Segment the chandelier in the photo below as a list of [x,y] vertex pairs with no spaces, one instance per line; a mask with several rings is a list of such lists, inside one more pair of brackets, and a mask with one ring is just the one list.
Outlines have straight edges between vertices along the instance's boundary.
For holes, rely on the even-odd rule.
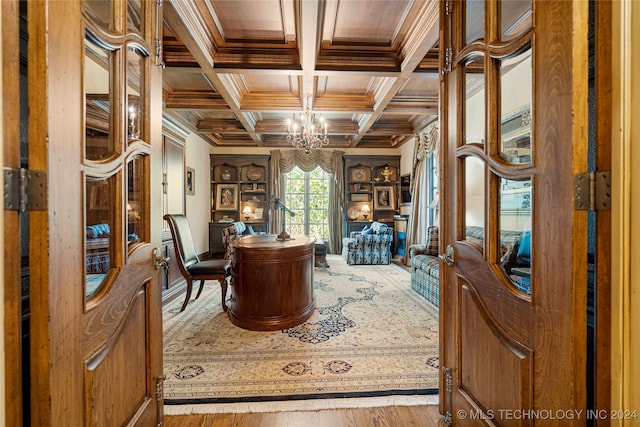
[[296,148],[304,150],[306,154],[310,154],[311,150],[320,148],[329,144],[328,134],[328,124],[321,115],[316,120],[316,116],[311,110],[308,101],[304,111],[298,118],[287,119],[287,133],[286,140]]

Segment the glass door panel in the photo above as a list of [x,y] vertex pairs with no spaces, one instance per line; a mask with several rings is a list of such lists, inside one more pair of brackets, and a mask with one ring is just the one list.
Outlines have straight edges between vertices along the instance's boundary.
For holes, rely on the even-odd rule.
[[500,156],[509,163],[530,163],[532,158],[532,113],[531,109],[532,99],[532,73],[531,50],[529,49],[519,55],[509,58],[500,61],[500,87],[509,87],[509,90],[502,90],[500,96],[501,110],[500,136],[501,134]]
[[100,160],[110,157],[115,152],[112,133],[113,119],[112,105],[113,105],[111,84],[113,71],[113,52],[105,47],[94,37],[88,32],[85,41],[84,74],[85,98],[85,127],[86,131],[85,146],[85,158],[94,161]]
[[465,4],[465,14],[466,24],[465,39],[467,44],[471,43],[474,41],[484,39],[484,21],[485,15],[484,0],[468,0]]
[[85,220],[86,224],[85,235],[85,267],[86,279],[85,294],[87,298],[95,294],[99,289],[112,266],[114,244],[113,240],[114,210],[114,178],[100,179],[88,177],[85,180]]
[[479,250],[483,252],[485,235],[484,227],[485,223],[485,162],[479,158],[474,156],[469,156],[464,158],[464,168],[463,168],[465,188],[464,193],[465,201],[464,199],[465,236],[465,240],[478,246]]
[[142,33],[142,0],[128,0],[127,5],[127,26],[128,30],[133,32]]
[[127,132],[128,140],[136,140],[142,138],[140,125],[141,119],[145,113],[144,106],[140,101],[140,89],[143,84],[142,76],[145,54],[138,49],[130,46],[127,52]]
[[516,38],[529,30],[532,25],[532,5],[530,0],[512,0],[500,2],[500,36],[502,41],[507,41]]
[[146,216],[144,198],[145,157],[142,155],[136,155],[127,163],[127,202],[126,206],[127,214],[127,243],[129,247],[143,240],[144,236],[144,231],[142,227],[143,221]]
[[465,116],[465,143],[468,144],[474,143],[484,145],[485,139],[485,122],[486,118],[485,111],[485,82],[484,65],[485,59],[483,55],[477,55],[467,62],[464,67],[465,77],[465,108],[464,112]]
[[517,288],[530,295],[531,287],[531,214],[533,205],[531,180],[517,181],[501,178],[500,183],[499,200],[500,210],[499,214],[500,230],[500,265]]

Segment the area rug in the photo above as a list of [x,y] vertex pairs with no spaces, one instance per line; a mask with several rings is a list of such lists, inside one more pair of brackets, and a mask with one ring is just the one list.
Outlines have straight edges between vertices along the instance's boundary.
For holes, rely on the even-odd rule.
[[328,255],[328,268],[314,268],[314,290],[316,309],[309,320],[298,326],[280,331],[264,332],[248,331],[233,325],[220,307],[220,288],[217,282],[208,282],[200,299],[190,302],[185,312],[179,312],[181,300],[168,305],[164,308],[164,396],[166,405],[277,401],[308,399],[436,394],[438,390],[438,318],[436,309],[410,288],[410,274],[396,265],[372,266],[348,266],[340,256]]

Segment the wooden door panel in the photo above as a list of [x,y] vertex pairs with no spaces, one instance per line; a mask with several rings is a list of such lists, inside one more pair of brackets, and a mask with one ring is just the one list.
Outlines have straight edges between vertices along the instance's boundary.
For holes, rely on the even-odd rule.
[[118,323],[118,328],[105,344],[86,364],[85,378],[86,398],[86,409],[90,425],[123,425],[130,420],[131,415],[144,411],[151,401],[150,378],[147,378],[149,362],[151,358],[146,343],[149,338],[145,318],[149,299],[146,291],[147,283],[134,297],[125,314]]
[[[492,313],[483,303],[480,296],[471,283],[459,277],[458,284],[460,302],[458,311],[460,315],[459,326],[459,375],[458,382],[468,398],[476,405],[481,407],[509,409],[529,409],[531,404],[532,384],[533,351],[514,338],[493,318]],[[500,392],[490,393],[487,399],[486,385],[494,383]],[[497,359],[488,365],[488,357]],[[482,396],[483,400],[475,398]]]

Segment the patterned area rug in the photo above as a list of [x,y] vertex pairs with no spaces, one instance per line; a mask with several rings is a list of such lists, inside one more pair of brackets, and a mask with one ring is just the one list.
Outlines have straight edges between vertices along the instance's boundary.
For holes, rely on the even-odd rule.
[[182,301],[175,301],[164,308],[164,340],[165,404],[227,403],[396,395],[436,394],[438,390],[438,317],[434,308],[410,288],[410,273],[396,265],[374,266],[348,266],[339,255],[328,255],[329,268],[314,268],[314,287],[316,310],[310,319],[301,325],[281,331],[265,332],[248,331],[234,326],[222,310],[219,301],[220,288],[216,282],[207,282],[202,297],[190,303],[184,313],[178,312]]

